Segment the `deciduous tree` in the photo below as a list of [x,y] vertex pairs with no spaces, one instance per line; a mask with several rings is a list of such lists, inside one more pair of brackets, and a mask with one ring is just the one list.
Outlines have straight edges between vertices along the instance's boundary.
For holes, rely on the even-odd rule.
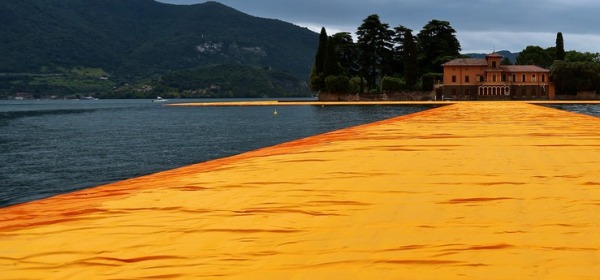
[[581,52],[575,51],[570,51],[566,53],[565,57],[565,61],[572,62],[600,62],[600,53]]
[[540,67],[547,68],[551,66],[554,60],[548,52],[542,48],[538,46],[527,46],[524,50],[520,52],[519,56],[517,57],[516,64],[519,65],[536,65]]
[[551,72],[551,77],[555,83],[557,92],[564,94],[575,94],[581,91],[597,91],[600,87],[600,66],[598,63],[590,62],[573,62],[557,61],[553,66]]

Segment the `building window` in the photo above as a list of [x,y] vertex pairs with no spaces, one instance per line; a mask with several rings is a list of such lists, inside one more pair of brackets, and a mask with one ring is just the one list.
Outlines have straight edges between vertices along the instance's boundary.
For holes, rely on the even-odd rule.
[[498,62],[494,61],[492,63],[492,68],[497,68],[497,63]]
[[542,76],[542,82],[545,82],[545,79],[546,77],[544,73]]
[[524,73],[522,76],[522,82],[526,82],[526,76]]
[[513,74],[512,77],[512,82],[516,82],[517,81],[516,76],[516,74]]
[[452,83],[456,83],[456,77],[454,74],[452,77]]
[[456,96],[457,92],[457,90],[456,89],[452,89],[452,95],[455,96]]
[[469,76],[467,76],[469,75],[465,76],[465,83],[469,83]]
[[495,74],[492,75],[492,80],[493,82],[497,82],[497,75]]
[[532,81],[535,82],[536,82],[536,75],[534,74],[532,74]]
[[507,80],[506,74],[502,74],[502,82],[506,82],[506,78]]

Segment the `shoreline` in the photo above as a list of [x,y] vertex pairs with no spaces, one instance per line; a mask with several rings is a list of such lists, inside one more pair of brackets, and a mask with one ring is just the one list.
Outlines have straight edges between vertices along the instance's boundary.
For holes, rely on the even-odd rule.
[[383,279],[396,277],[438,279],[483,279],[500,272],[521,279],[588,279],[600,275],[600,229],[596,214],[599,206],[600,118],[519,102],[457,102],[416,113],[318,135],[237,155],[0,209],[0,264],[6,277],[23,279],[106,278],[238,278],[253,279],[276,278],[342,278]]
[[543,105],[576,104],[581,104],[600,105],[600,100],[578,101],[561,101],[557,100],[541,101],[281,101],[273,100],[271,101],[233,101],[221,102],[217,101],[213,102],[174,103],[168,104],[163,104],[166,106],[298,106],[302,105],[319,106],[342,106],[346,105],[350,106],[363,105],[442,105],[449,105],[461,103],[486,103],[493,102],[514,103],[537,104]]

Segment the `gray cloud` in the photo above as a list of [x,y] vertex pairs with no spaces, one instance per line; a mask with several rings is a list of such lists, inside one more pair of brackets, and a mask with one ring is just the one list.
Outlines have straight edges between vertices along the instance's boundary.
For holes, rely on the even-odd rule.
[[[508,49],[512,51],[520,51],[528,45],[538,45],[544,47],[553,46],[557,32],[563,32],[566,48],[582,51],[600,52],[600,31],[596,29],[600,22],[600,18],[596,15],[600,8],[600,0],[555,0],[533,1],[511,0],[456,0],[452,1],[430,0],[378,0],[374,1],[354,0],[328,0],[324,1],[308,0],[220,0],[219,2],[254,16],[279,19],[312,29],[318,32],[321,26],[325,27],[330,34],[341,31],[354,33],[364,18],[371,14],[378,14],[383,22],[393,27],[403,25],[417,32],[431,19],[447,20],[455,28],[464,52]],[[205,2],[201,0],[159,0],[163,2],[178,4],[191,4]]]

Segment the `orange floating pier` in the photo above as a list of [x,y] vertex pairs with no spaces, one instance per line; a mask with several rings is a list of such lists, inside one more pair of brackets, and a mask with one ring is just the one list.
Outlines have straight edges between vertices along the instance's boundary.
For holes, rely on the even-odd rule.
[[470,102],[454,104],[418,113],[320,135],[242,154],[32,202],[0,209],[0,270],[2,279],[449,279],[600,279],[600,118],[592,117],[519,102]]

